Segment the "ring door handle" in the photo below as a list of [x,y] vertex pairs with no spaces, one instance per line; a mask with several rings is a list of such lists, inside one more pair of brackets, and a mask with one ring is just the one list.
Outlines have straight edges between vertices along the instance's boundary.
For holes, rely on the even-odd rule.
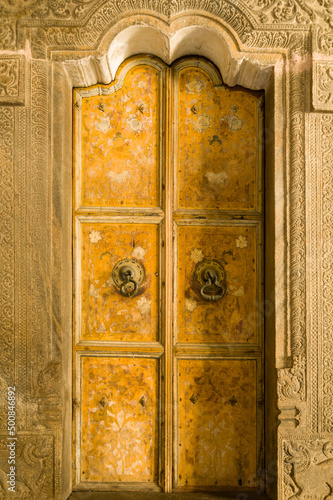
[[138,293],[139,287],[142,283],[144,279],[145,275],[145,270],[143,266],[140,262],[135,259],[123,259],[115,264],[112,273],[112,277],[115,284],[118,288],[122,296],[129,297],[133,297]]
[[226,284],[225,286],[226,273],[222,263],[215,259],[210,260],[206,259],[198,263],[194,271],[192,282],[193,289],[206,301],[216,301],[222,299],[226,294]]
[[[124,270],[121,274],[123,279],[123,282],[120,287],[120,291],[124,296],[131,297],[135,296],[138,290],[139,285],[138,284],[135,280],[133,275],[133,271],[130,269],[126,269],[128,270]],[[134,287],[132,290],[131,288],[126,290],[127,285],[130,284],[134,285]]]
[[[207,282],[202,286],[200,290],[200,294],[203,299],[207,301],[215,301],[223,298],[226,292],[226,290],[224,286],[218,281],[218,277],[215,273],[210,270],[204,274],[203,279],[203,280]],[[220,293],[216,295],[214,294],[209,294],[205,293],[206,289],[207,289],[213,285],[215,285],[219,290],[220,288]]]

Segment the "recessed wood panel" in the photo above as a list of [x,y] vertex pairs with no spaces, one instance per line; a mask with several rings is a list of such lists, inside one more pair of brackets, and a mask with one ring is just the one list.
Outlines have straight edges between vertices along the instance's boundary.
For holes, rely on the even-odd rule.
[[[80,276],[81,276],[82,298],[81,309],[82,313],[82,340],[137,341],[156,341],[158,336],[158,313],[159,309],[158,278],[157,274],[159,269],[159,226],[155,224],[140,224],[82,223],[82,250]],[[121,294],[112,277],[112,271],[116,263],[126,258],[135,260],[144,266],[145,276],[143,281],[134,297],[127,297]]]
[[[115,86],[114,82],[109,90],[110,95],[98,95],[82,98],[81,141],[81,202],[83,206],[132,207],[150,207],[159,206],[160,157],[160,71],[149,65],[139,65],[129,70],[121,86],[120,80]],[[107,93],[105,87],[103,93]]]
[[256,387],[256,361],[227,359],[222,360],[194,359],[192,360],[178,360],[178,374],[177,378],[178,392],[178,422],[177,427],[178,437],[175,449],[178,456],[178,467],[175,482],[177,487],[203,487],[250,488],[256,486],[257,448]]
[[[258,312],[258,296],[257,287],[258,273],[257,250],[257,227],[252,225],[247,227],[239,225],[235,226],[179,225],[178,230],[177,250],[178,254],[177,265],[178,270],[177,303],[178,308],[177,321],[177,338],[179,342],[192,342],[209,343],[214,342],[244,344],[252,344],[257,342],[260,329],[260,322]],[[226,290],[226,295],[221,299],[214,301],[206,301],[201,297],[200,290],[194,282],[194,277],[197,266],[206,260],[215,260],[222,265],[225,271],[225,279],[222,284]]]
[[216,86],[210,77],[202,68],[190,67],[181,70],[178,77],[178,104],[177,109],[178,137],[178,207],[188,209],[261,210],[261,175],[260,171],[261,155],[260,149],[262,120],[261,97],[245,90],[231,89],[223,85]]
[[81,412],[82,426],[81,449],[81,481],[102,482],[154,482],[157,478],[157,390],[158,370],[157,359],[126,358],[82,357],[82,391]]

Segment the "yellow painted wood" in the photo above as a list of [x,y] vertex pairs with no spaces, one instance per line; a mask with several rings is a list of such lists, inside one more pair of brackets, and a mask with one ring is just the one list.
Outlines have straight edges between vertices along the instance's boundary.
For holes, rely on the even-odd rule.
[[[185,58],[168,67],[162,61],[150,56],[138,56],[122,63],[114,83],[74,90],[74,251],[75,279],[73,368],[74,378],[74,487],[78,490],[162,490],[253,488],[257,481],[256,470],[262,466],[260,448],[263,435],[262,412],[256,405],[262,394],[262,319],[258,305],[262,299],[262,94],[224,86],[216,69],[210,62],[199,58]],[[196,266],[205,259],[215,259],[225,268],[226,297],[216,302],[205,302],[192,281]],[[113,265],[125,258],[132,258],[144,265],[146,275],[137,295],[131,298],[122,296],[112,278]]]
[[131,482],[154,482],[157,478],[157,390],[158,370],[157,361],[152,359],[128,358],[82,357],[82,430],[81,453],[82,460],[81,481],[110,482],[126,481]]
[[127,73],[120,89],[113,82],[110,88],[115,91],[110,95],[86,97],[82,99],[82,167],[81,176],[82,202],[83,206],[152,207],[159,205],[159,190],[160,170],[159,166],[160,144],[160,98],[159,71],[151,66],[140,64]]
[[[118,224],[84,223],[82,227],[82,257],[80,270],[82,287],[82,340],[139,341],[156,341],[158,337],[158,306],[159,302],[158,283],[159,259],[159,226],[155,224]],[[112,279],[112,271],[116,263],[124,259],[134,259],[143,265],[145,270],[145,278],[138,291],[137,295],[133,297],[124,297]]]
[[262,131],[260,107],[262,100],[260,94],[255,95],[243,89],[231,89],[223,85],[216,86],[205,70],[198,67],[189,66],[181,70],[178,77],[178,158],[177,162],[178,178],[178,207],[189,209],[261,210],[261,173],[260,169],[261,155],[260,145]]
[[190,360],[179,360],[177,381],[178,393],[178,411],[177,440],[178,468],[174,486],[193,487],[220,487],[236,489],[244,489],[256,486],[257,448],[256,415],[256,361],[247,359],[229,360],[194,359]]
[[[225,226],[203,225],[178,225],[178,257],[177,261],[178,275],[177,300],[178,309],[177,342],[208,343],[233,343],[254,344],[258,342],[258,335],[260,328],[258,313],[258,300],[257,289],[258,273],[257,250],[257,226],[235,225],[230,224]],[[196,267],[206,260],[214,260],[220,263],[225,271],[226,277],[222,284],[226,289],[226,295],[220,300],[208,302],[203,299],[200,294],[200,289],[194,281]]]

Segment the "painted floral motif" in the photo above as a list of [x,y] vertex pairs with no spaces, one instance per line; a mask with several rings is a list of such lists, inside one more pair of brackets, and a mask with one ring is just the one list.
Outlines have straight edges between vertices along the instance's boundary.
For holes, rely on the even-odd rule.
[[114,171],[109,171],[106,173],[106,177],[107,177],[110,179],[111,183],[111,187],[113,187],[113,183],[115,182],[118,184],[123,183],[127,181],[131,178],[131,174],[127,171],[125,170],[120,173],[112,172]]
[[178,114],[178,202],[179,208],[195,209],[261,210],[259,193],[257,189],[261,158],[261,153],[258,148],[262,125],[262,113],[259,104],[262,97],[261,91],[256,94],[245,90],[231,89],[225,86],[216,87],[202,68],[184,68],[179,75]]
[[102,237],[99,231],[91,231],[89,235],[89,239],[91,243],[98,243],[101,239]]
[[[256,284],[257,264],[255,259],[256,253],[256,229],[252,227],[230,227],[178,226],[178,323],[177,327],[178,341],[182,342],[227,343],[256,343],[260,330],[260,319],[256,306],[258,299],[256,292]],[[203,258],[210,260],[216,260],[222,264],[226,273],[226,278],[224,284],[227,290],[226,296],[221,300],[210,302],[204,301],[192,280],[197,262],[201,262]]]
[[196,263],[200,262],[204,259],[204,255],[202,250],[196,248],[191,251],[191,260]]
[[241,248],[246,248],[248,246],[248,242],[247,238],[241,235],[235,240],[236,246],[236,247]]
[[87,357],[83,359],[82,397],[82,480],[108,482],[123,480],[132,482],[139,481],[155,481],[155,454],[157,433],[156,420],[156,410],[157,364],[156,360],[117,358],[109,358]]
[[[81,268],[82,280],[81,284],[82,290],[82,338],[86,340],[111,340],[152,341],[157,338],[158,313],[157,309],[158,281],[156,274],[158,270],[158,226],[153,224],[94,224],[82,224],[82,259]],[[115,264],[122,259],[134,257],[143,264],[145,269],[145,278],[136,296],[129,299],[122,295],[112,279],[112,271]]]
[[81,159],[82,157],[81,176],[82,204],[86,206],[147,207],[158,206],[159,200],[159,122],[160,118],[159,99],[159,74],[158,70],[147,65],[139,65],[130,70],[125,77],[123,87],[109,95],[85,97],[82,101]]
[[215,185],[220,188],[221,188],[225,187],[228,183],[228,181],[229,177],[227,173],[222,171],[222,172],[217,173],[211,172],[207,172],[205,175],[211,185]]
[[212,486],[221,485],[229,487],[238,487],[242,485],[253,488],[256,484],[256,466],[257,462],[256,449],[256,362],[252,360],[179,360],[178,389],[179,423],[178,438],[178,486]]
[[243,127],[243,120],[239,119],[236,115],[237,112],[239,108],[239,106],[235,104],[233,104],[230,108],[230,110],[231,114],[229,115],[224,116],[221,120],[221,122],[226,121],[228,125],[230,130],[235,131],[241,130]]

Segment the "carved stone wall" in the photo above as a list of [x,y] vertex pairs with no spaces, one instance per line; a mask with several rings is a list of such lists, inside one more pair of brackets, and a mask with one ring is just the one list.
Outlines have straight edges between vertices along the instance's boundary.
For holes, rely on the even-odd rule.
[[[276,437],[276,456],[273,444],[267,454],[267,489],[275,497],[275,480],[269,472],[277,460],[277,493],[280,500],[298,498],[323,500],[333,497],[332,459],[333,425],[333,342],[332,337],[333,299],[332,258],[333,224],[333,3],[329,0],[158,0],[14,0],[0,0],[0,391],[0,498],[29,498],[66,499],[71,492],[71,370],[71,91],[72,87],[111,81],[120,57],[149,50],[168,62],[186,53],[206,55],[218,66],[225,82],[230,85],[240,84],[253,89],[266,88],[266,121],[267,183],[272,211],[270,226],[273,270],[268,270],[273,284],[266,300],[272,307],[267,315],[269,354],[274,372],[268,369],[268,434]],[[7,490],[7,386],[16,388],[17,406],[17,490],[15,497]]]

